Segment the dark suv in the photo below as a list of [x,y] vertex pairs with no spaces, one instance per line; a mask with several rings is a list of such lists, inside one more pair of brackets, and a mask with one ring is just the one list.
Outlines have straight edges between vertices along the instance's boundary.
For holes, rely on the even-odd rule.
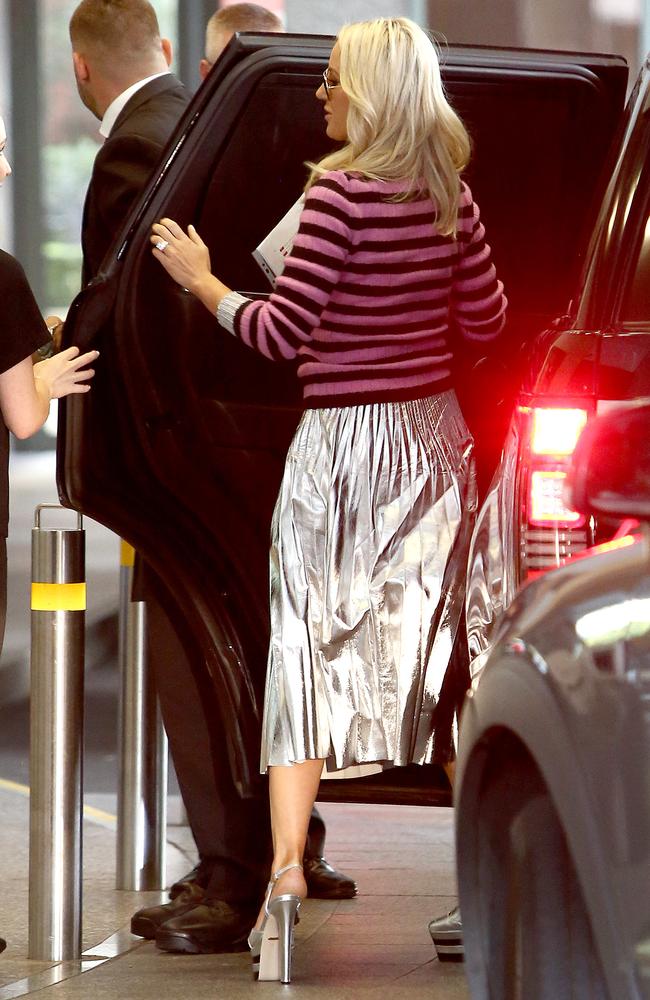
[[[116,239],[96,280],[76,298],[66,323],[66,341],[102,351],[92,393],[66,401],[62,408],[58,449],[58,483],[63,502],[102,522],[141,551],[166,586],[160,597],[190,654],[207,663],[217,688],[235,776],[244,788],[258,763],[259,715],[266,663],[269,523],[287,446],[299,417],[299,397],[293,365],[270,364],[231,338],[192,297],[168,280],[151,256],[148,238],[152,222],[165,215],[195,226],[211,248],[215,268],[230,286],[248,293],[268,293],[267,281],[251,253],[298,197],[306,179],[305,163],[327,150],[321,113],[314,96],[333,41],[323,36],[242,35],[234,39],[185,113],[154,177]],[[481,207],[494,256],[510,300],[510,317],[503,352],[509,370],[505,385],[459,361],[457,382],[475,431],[482,479],[488,481],[506,431],[502,415],[519,382],[519,348],[564,308],[578,273],[578,253],[606,156],[621,122],[627,78],[626,64],[619,57],[451,46],[443,54],[444,78],[450,97],[468,125],[476,151],[467,178]],[[391,801],[448,802],[437,769],[413,767],[354,783],[328,782],[324,795]]]
[[646,64],[630,96],[604,177],[603,191],[594,207],[586,253],[566,312],[532,342],[525,379],[517,396],[501,459],[477,522],[470,559],[467,595],[467,622],[472,671],[476,678],[490,648],[495,628],[522,583],[565,561],[589,546],[612,537],[619,525],[611,517],[590,517],[569,507],[562,490],[570,457],[583,426],[597,414],[650,394],[650,108],[650,65]]
[[628,522],[628,533],[585,552],[524,587],[501,620],[480,683],[467,699],[462,717],[456,807],[458,872],[468,979],[474,1000],[515,997],[543,1000],[640,1000],[650,998],[650,406],[646,400],[595,418],[580,437],[569,473],[573,486],[566,503],[586,517]]

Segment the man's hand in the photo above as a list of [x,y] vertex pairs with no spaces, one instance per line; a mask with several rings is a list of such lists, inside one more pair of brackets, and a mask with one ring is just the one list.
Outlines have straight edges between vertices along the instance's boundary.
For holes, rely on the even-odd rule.
[[45,323],[50,334],[51,340],[40,347],[32,354],[32,363],[35,364],[52,357],[61,350],[64,325],[64,321],[56,316],[49,316],[45,318]]
[[53,345],[53,353],[58,353],[61,349],[63,334],[65,323],[59,316],[47,316],[45,322],[52,337]]

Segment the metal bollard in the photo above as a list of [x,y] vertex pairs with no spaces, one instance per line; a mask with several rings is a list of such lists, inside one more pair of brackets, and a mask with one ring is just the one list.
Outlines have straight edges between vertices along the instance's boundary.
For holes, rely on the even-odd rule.
[[145,603],[131,601],[134,555],[133,547],[122,541],[121,546],[119,640],[120,677],[119,768],[116,889],[145,890],[163,889],[165,882],[165,853],[167,786],[167,741],[150,672],[147,668],[145,646],[146,626]]
[[40,514],[47,509],[64,510],[57,504],[41,504],[36,507],[32,541],[30,760],[29,931],[28,958],[56,962],[81,957],[82,840],[81,836],[84,667],[84,634],[86,599],[85,570],[85,534],[81,515],[77,513],[76,529],[43,529]]

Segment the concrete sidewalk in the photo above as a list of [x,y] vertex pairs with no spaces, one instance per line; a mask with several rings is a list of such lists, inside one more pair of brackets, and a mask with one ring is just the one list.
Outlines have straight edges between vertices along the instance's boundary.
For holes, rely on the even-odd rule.
[[[344,902],[307,901],[302,908],[294,961],[294,981],[290,989],[306,997],[334,999],[389,994],[392,1000],[465,1000],[469,997],[462,965],[438,963],[427,930],[427,921],[455,902],[451,809],[440,808],[326,804],[321,807],[328,826],[328,859],[359,880],[359,898]],[[247,955],[173,956],[159,952],[154,945],[129,935],[128,924],[133,910],[161,899],[160,894],[115,891],[115,825],[109,809],[91,809],[84,822],[84,889],[83,934],[84,962],[53,965],[27,960],[29,803],[24,787],[0,779],[0,808],[3,820],[0,831],[0,890],[3,900],[0,933],[9,943],[0,960],[0,1000],[38,993],[40,997],[61,1000],[71,997],[98,1000],[160,1000],[286,996],[287,986],[253,983]],[[193,843],[187,827],[169,827],[167,877],[170,883],[195,864]]]

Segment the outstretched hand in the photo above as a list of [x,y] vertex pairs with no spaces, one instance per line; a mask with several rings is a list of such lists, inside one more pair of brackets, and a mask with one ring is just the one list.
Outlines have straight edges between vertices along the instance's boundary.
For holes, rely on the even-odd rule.
[[45,360],[34,365],[33,369],[34,377],[45,384],[50,399],[60,398],[70,394],[88,392],[90,388],[89,382],[95,374],[94,369],[85,367],[98,357],[99,353],[96,349],[80,355],[79,348],[73,346],[66,349]]
[[160,222],[153,225],[151,238],[153,256],[159,261],[174,280],[191,292],[195,292],[207,278],[211,277],[211,266],[209,249],[199,235],[193,225],[189,225],[186,234],[177,223],[170,219],[164,217]]

